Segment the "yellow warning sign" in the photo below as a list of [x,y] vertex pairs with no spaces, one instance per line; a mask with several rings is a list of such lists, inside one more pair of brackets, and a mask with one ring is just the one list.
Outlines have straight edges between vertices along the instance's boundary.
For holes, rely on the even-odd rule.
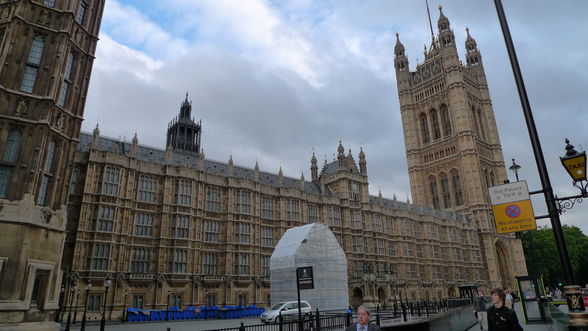
[[493,206],[494,215],[496,223],[496,228],[498,233],[505,233],[522,231],[533,230],[537,228],[531,202],[530,200],[524,200],[522,201],[512,202]]
[[518,182],[492,187],[489,190],[492,205],[496,224],[497,233],[505,233],[532,230],[537,228],[536,223],[527,185],[525,181]]

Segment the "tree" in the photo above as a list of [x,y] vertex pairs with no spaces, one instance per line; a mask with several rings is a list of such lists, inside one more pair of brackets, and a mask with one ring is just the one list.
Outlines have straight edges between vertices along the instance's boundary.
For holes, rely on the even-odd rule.
[[[554,287],[559,285],[560,281],[564,286],[569,284],[565,284],[564,277],[552,229],[547,227],[541,227],[536,230],[524,232],[522,236],[522,240],[527,267],[530,274],[542,275],[546,286]],[[572,267],[573,274],[576,284],[584,287],[588,282],[588,237],[576,226],[563,225],[563,231],[565,240]]]

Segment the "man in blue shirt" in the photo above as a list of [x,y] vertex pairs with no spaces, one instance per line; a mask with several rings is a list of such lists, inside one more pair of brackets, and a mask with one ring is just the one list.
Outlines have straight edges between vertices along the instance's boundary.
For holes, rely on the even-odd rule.
[[346,331],[380,331],[380,328],[376,325],[371,324],[369,323],[371,315],[370,311],[367,307],[363,306],[358,307],[357,313],[358,315],[358,319],[357,323],[353,323],[348,328],[347,326]]

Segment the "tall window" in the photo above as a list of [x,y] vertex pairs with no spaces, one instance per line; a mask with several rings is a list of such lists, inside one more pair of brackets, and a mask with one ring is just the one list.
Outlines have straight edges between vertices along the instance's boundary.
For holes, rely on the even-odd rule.
[[219,273],[218,266],[218,255],[219,254],[215,253],[206,252],[203,256],[203,274],[206,275],[216,275]]
[[266,196],[263,196],[261,202],[261,217],[267,219],[274,219],[274,199],[270,197]]
[[35,35],[30,48],[26,64],[23,78],[21,84],[20,90],[28,93],[32,93],[35,83],[43,52],[44,44],[44,37],[40,35]]
[[206,294],[205,299],[205,306],[208,307],[216,306],[216,294],[212,293],[208,293],[210,294]]
[[88,4],[84,1],[82,1],[79,8],[78,13],[75,20],[80,24],[84,24],[88,7]]
[[415,245],[416,249],[416,257],[419,258],[424,258],[424,249],[423,245],[417,244]]
[[318,210],[318,206],[315,204],[308,204],[308,223],[314,223],[318,222],[318,214],[319,214]]
[[417,277],[417,266],[414,264],[408,264],[407,267],[407,278],[412,279],[416,279]]
[[182,304],[182,295],[180,294],[172,294],[170,297],[170,306],[172,307],[176,307],[181,308]]
[[352,251],[356,253],[367,253],[366,238],[365,238],[362,236],[355,236],[353,237],[352,238],[353,242]]
[[261,258],[261,276],[264,277],[269,278],[270,276],[270,256],[268,255],[262,255]]
[[219,224],[217,221],[209,220],[205,220],[204,223],[204,241],[207,242],[211,242],[215,243],[219,242]]
[[426,114],[421,114],[420,116],[420,120],[422,135],[423,143],[426,144],[430,142],[430,136],[428,124],[428,120]]
[[88,311],[99,311],[101,308],[100,301],[101,303],[101,295],[90,295],[87,301],[87,307]]
[[175,215],[173,219],[172,233],[175,238],[184,239],[185,239],[189,238],[190,230],[190,217],[186,215]]
[[153,214],[147,213],[135,213],[135,219],[134,236],[140,236],[149,237],[152,235],[153,219]]
[[453,186],[454,192],[454,199],[457,206],[463,205],[464,204],[463,195],[460,178],[459,174],[455,171],[452,175]]
[[433,207],[433,208],[438,209],[440,209],[439,193],[438,191],[436,178],[433,177],[429,179],[430,183],[430,188]]
[[434,139],[438,139],[441,137],[441,133],[440,128],[438,115],[436,111],[434,110],[433,109],[430,113],[432,124]]
[[100,244],[96,243],[93,247],[92,254],[90,257],[90,270],[109,270],[110,247],[111,248],[109,244]]
[[394,226],[392,219],[389,217],[385,217],[384,219],[386,228],[386,232],[388,235],[392,235],[394,232]]
[[109,206],[99,206],[98,215],[96,226],[96,230],[106,232],[113,232],[114,228],[114,224],[116,213],[115,207]]
[[447,136],[451,135],[452,131],[449,112],[447,106],[443,105],[441,108],[441,112],[442,120],[444,135]]
[[45,162],[43,169],[43,176],[40,189],[39,188],[38,204],[44,206],[46,203],[46,199],[47,193],[49,189],[49,183],[52,176],[53,163],[56,147],[56,143],[53,139],[48,146]]
[[64,107],[68,98],[70,92],[70,88],[72,83],[73,73],[72,75],[75,58],[74,54],[71,51],[68,55],[66,62],[66,66],[64,74],[64,80],[62,84],[58,101],[58,106]]
[[362,229],[363,227],[363,221],[362,216],[360,211],[352,211],[352,228],[355,229]]
[[5,164],[0,165],[0,198],[7,198],[12,178],[13,170],[19,154],[21,142],[21,132],[14,130],[9,132],[2,159],[2,162]]
[[401,223],[401,234],[404,236],[412,236],[412,229],[411,225],[408,220],[403,220]]
[[178,205],[187,206],[191,206],[192,196],[192,182],[189,180],[177,180],[176,183],[176,202]]
[[265,226],[261,228],[261,246],[266,247],[273,247],[274,245],[274,229],[271,227],[267,227]]
[[131,262],[130,271],[136,273],[147,273],[148,269],[149,257],[150,253],[148,248],[132,248],[131,255]]
[[51,7],[55,7],[55,0],[43,0],[43,4],[46,6]]
[[373,214],[372,218],[374,230],[376,232],[380,232],[380,233],[384,232],[383,228],[382,219],[381,215],[377,214]]
[[329,217],[329,225],[336,226],[341,226],[341,220],[340,207],[338,206],[330,206],[328,207]]
[[156,200],[157,180],[153,177],[140,175],[138,185],[138,198],[137,200],[141,202],[154,203]]
[[240,223],[236,223],[236,232],[235,230],[236,238],[236,242],[242,244],[249,244],[250,242],[250,232],[251,228],[250,224],[246,223],[238,222]]
[[143,309],[144,307],[144,295],[133,295],[132,303],[132,307],[138,309]]
[[243,190],[239,190],[235,192],[236,208],[235,212],[239,214],[247,214],[247,215],[251,214],[251,192]]
[[477,114],[477,118],[479,123],[480,133],[482,138],[484,139],[486,138],[485,131],[485,127],[482,113],[481,109],[478,109]]
[[171,272],[174,273],[179,274],[183,274],[187,273],[187,267],[188,253],[187,249],[174,249],[172,254],[171,267]]
[[300,220],[300,203],[298,200],[292,199],[287,199],[286,202],[286,219],[288,220],[292,220],[296,221]]
[[389,256],[394,257],[398,256],[397,255],[396,244],[394,241],[390,241],[388,247],[388,252]]
[[385,253],[385,243],[384,239],[377,238],[375,242],[375,253],[380,255],[384,255]]
[[250,254],[248,253],[235,253],[235,273],[239,275],[249,275],[250,273]]
[[413,257],[415,256],[414,249],[414,243],[409,242],[405,242],[404,252],[404,256],[407,257]]
[[118,190],[120,178],[120,169],[109,166],[105,167],[103,177],[102,194],[116,196],[118,195]]
[[207,188],[206,197],[206,210],[214,212],[220,212],[221,208],[221,191],[219,188],[215,187],[209,187]]
[[451,197],[448,178],[444,173],[441,177],[441,184],[444,208],[451,208]]

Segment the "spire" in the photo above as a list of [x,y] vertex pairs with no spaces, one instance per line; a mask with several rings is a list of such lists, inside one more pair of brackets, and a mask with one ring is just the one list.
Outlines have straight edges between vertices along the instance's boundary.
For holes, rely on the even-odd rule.
[[133,139],[132,137],[131,152],[131,157],[137,158],[137,151],[138,141],[137,132],[136,130]]
[[399,39],[399,34],[397,31],[396,36],[396,42],[395,46],[394,51],[396,57],[405,55],[405,48],[401,41]]
[[233,166],[233,163],[232,154],[230,154],[230,159],[229,157],[228,164],[229,166]]
[[98,149],[99,141],[100,131],[98,122],[97,124],[96,122],[96,126],[93,131],[93,134],[91,147],[96,149],[97,147]]
[[305,185],[305,179],[303,171],[301,174],[300,182],[301,181],[300,185],[300,189],[303,191],[304,191]]
[[465,42],[466,54],[466,61],[468,65],[473,66],[479,64],[481,61],[481,55],[477,47],[477,44],[474,38],[472,38],[469,32],[469,28],[467,26],[466,29],[467,37]]
[[280,166],[278,174],[279,178],[279,185],[282,186],[283,184],[283,174],[282,167]]
[[313,152],[311,160],[311,179],[313,182],[318,180],[318,171],[317,160],[314,151]]
[[95,127],[93,131],[93,135],[99,135],[100,133],[99,125],[98,122],[97,122]]
[[204,163],[205,158],[204,153],[204,151],[203,148],[199,154],[199,169],[202,171],[206,170],[205,169],[205,161]]
[[362,147],[360,147],[359,160],[360,172],[363,176],[367,176],[367,163],[365,158],[365,154],[363,151]]
[[254,169],[257,173],[259,171],[259,167],[258,160],[256,160]]
[[344,153],[344,148],[340,139],[339,142],[338,148],[337,150],[339,155],[343,155]]
[[439,6],[440,15],[438,21],[438,29],[442,32],[448,29],[449,29],[450,23],[448,19],[444,14],[442,10],[442,6]]

